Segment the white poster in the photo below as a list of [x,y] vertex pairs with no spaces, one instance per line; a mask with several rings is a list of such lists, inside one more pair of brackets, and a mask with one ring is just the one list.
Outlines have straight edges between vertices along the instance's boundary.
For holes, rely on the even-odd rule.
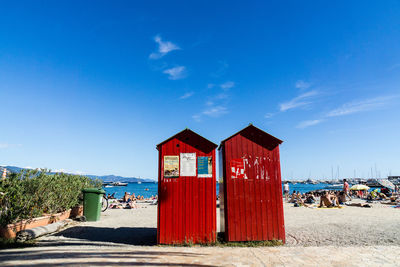
[[196,153],[180,153],[180,176],[196,176]]

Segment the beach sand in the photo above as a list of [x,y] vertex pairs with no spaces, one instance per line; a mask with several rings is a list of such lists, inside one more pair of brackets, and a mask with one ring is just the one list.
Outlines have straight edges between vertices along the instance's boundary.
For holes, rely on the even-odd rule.
[[61,232],[39,238],[38,247],[0,251],[0,265],[9,266],[18,266],[29,265],[33,263],[41,265],[49,263],[67,265],[136,265],[147,264],[153,266],[163,266],[167,263],[172,266],[321,266],[400,266],[400,209],[395,209],[385,205],[372,204],[373,208],[347,207],[340,209],[313,209],[285,204],[285,220],[287,245],[279,247],[239,248],[233,247],[180,247],[156,246],[156,226],[157,206],[139,203],[140,208],[132,210],[113,209],[102,213],[101,220],[97,222],[73,223]]
[[[293,207],[293,204],[285,204],[285,221],[287,242],[287,246],[353,246],[400,245],[400,209],[395,209],[388,205],[376,204],[371,204],[372,208],[353,207],[345,206],[341,209],[314,209],[302,207]],[[351,203],[359,203],[360,201],[355,200]]]

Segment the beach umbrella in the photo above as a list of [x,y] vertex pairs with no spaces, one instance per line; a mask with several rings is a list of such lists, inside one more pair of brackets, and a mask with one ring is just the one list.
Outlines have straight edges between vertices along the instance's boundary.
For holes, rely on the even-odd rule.
[[360,184],[356,184],[358,185],[354,185],[349,189],[352,190],[366,190],[370,189],[368,186]]
[[379,184],[383,185],[382,186],[392,190],[395,190],[395,188],[394,184],[387,179],[379,179],[381,180],[377,180]]

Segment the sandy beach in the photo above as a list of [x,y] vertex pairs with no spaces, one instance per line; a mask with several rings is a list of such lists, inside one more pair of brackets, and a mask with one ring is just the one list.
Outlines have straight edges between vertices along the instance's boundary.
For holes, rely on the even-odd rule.
[[111,209],[103,213],[100,221],[96,222],[72,223],[65,229],[57,233],[39,238],[38,246],[29,248],[0,251],[0,266],[21,266],[34,264],[87,265],[139,265],[162,266],[166,265],[177,266],[289,266],[313,266],[317,265],[334,266],[365,266],[369,265],[382,266],[395,266],[400,264],[400,210],[392,208],[388,205],[372,204],[373,208],[347,207],[340,209],[314,209],[302,207],[295,207],[291,204],[285,204],[285,219],[287,244],[280,247],[239,248],[233,247],[173,247],[156,245],[156,222],[157,206],[139,203],[139,208],[131,210]]

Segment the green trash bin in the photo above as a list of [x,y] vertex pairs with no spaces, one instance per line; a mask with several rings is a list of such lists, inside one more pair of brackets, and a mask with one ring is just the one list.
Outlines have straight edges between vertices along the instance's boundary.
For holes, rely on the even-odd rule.
[[100,218],[102,199],[102,198],[105,193],[106,192],[102,189],[94,188],[86,188],[82,190],[82,191],[84,195],[84,203],[83,207],[84,211],[84,217],[85,215],[87,221],[98,221]]

